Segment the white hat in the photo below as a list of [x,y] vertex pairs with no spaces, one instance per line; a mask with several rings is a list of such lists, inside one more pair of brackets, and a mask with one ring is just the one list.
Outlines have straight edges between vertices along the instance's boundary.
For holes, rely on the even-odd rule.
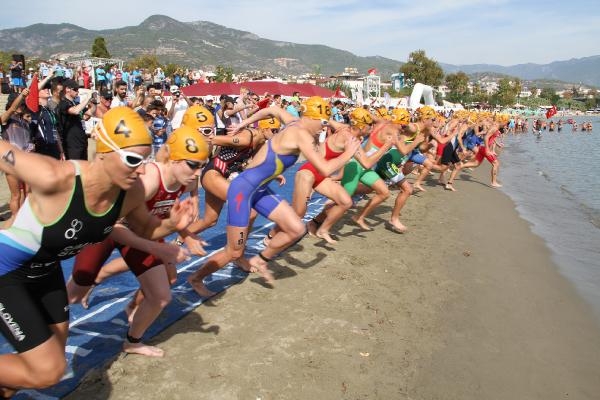
[[179,87],[176,85],[171,85],[169,90],[170,90],[171,93],[174,93],[179,91]]

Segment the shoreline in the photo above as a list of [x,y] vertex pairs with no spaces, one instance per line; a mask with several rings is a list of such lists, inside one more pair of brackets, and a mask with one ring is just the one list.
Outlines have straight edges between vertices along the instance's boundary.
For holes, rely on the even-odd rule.
[[489,165],[457,179],[457,193],[449,193],[427,181],[427,192],[412,196],[403,212],[403,221],[411,230],[402,236],[383,229],[396,193],[373,214],[374,232],[361,232],[344,217],[346,224],[337,231],[340,242],[333,247],[308,237],[275,261],[273,267],[277,280],[274,289],[267,289],[254,275],[212,299],[148,342],[167,350],[163,360],[121,355],[100,371],[93,371],[67,399],[144,397],[148,398],[215,399],[255,398],[270,399],[325,398],[488,399],[525,398],[593,398],[599,390],[600,357],[594,349],[600,348],[600,328],[591,310],[568,280],[560,274],[545,243],[518,214],[514,202],[504,193],[488,188]]

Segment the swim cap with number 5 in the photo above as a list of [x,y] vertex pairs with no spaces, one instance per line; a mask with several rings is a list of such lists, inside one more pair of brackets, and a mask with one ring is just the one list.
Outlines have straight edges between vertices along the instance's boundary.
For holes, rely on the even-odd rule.
[[215,123],[214,117],[212,113],[206,108],[199,105],[195,105],[188,108],[184,114],[182,121],[182,124],[193,128],[194,129],[206,127],[214,127]]
[[148,146],[152,144],[152,138],[150,133],[143,120],[139,114],[128,107],[123,106],[111,109],[105,113],[101,121],[96,125],[95,130],[97,135],[96,152],[100,153],[104,153],[135,146]]
[[207,160],[209,153],[209,147],[204,138],[197,130],[189,126],[184,125],[172,132],[166,143],[169,149],[169,159],[174,160],[195,160],[202,161]]

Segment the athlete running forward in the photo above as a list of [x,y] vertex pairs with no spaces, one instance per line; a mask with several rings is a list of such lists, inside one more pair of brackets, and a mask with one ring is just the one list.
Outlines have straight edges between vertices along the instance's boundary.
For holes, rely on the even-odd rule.
[[103,127],[97,145],[98,156],[92,161],[60,161],[52,158],[24,152],[4,141],[0,141],[0,170],[16,176],[29,185],[31,190],[10,228],[0,231],[0,307],[3,321],[0,325],[0,331],[15,350],[14,354],[0,355],[0,395],[10,397],[17,389],[49,387],[60,380],[66,368],[65,347],[68,330],[69,313],[65,284],[59,261],[74,256],[87,245],[102,241],[113,232],[113,226],[119,217],[127,217],[133,230],[141,236],[156,239],[187,226],[191,221],[191,208],[188,202],[177,203],[168,219],[160,220],[148,213],[139,176],[145,173],[146,159],[151,153],[151,137],[139,115],[128,107],[118,107],[107,112],[100,123]]
[[[302,238],[306,233],[306,226],[288,203],[270,190],[268,184],[297,161],[299,155],[303,154],[317,169],[321,174],[328,176],[343,166],[359,148],[359,140],[349,137],[342,156],[326,161],[315,149],[315,139],[325,125],[329,124],[331,113],[329,104],[319,96],[309,98],[302,103],[302,117],[298,118],[274,107],[265,108],[241,123],[241,128],[267,117],[274,116],[279,118],[285,123],[286,127],[262,146],[244,171],[232,181],[227,192],[228,210],[227,243],[224,249],[214,254],[189,280],[195,290],[201,295],[211,294],[201,279],[225,266],[229,262],[235,260],[248,271],[260,273],[268,283],[274,283],[274,278],[267,265],[271,259]],[[269,244],[262,252],[248,260],[243,259],[252,207],[278,225],[281,230],[270,240]]]

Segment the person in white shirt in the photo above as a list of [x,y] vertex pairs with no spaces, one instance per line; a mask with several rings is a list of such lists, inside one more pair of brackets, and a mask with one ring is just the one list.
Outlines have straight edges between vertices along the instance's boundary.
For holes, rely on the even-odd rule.
[[168,111],[167,116],[171,121],[172,128],[176,129],[180,127],[182,122],[183,116],[188,108],[192,103],[189,99],[184,93],[180,91],[179,87],[175,85],[171,85],[170,89],[171,95],[172,93],[171,99],[167,104]]

